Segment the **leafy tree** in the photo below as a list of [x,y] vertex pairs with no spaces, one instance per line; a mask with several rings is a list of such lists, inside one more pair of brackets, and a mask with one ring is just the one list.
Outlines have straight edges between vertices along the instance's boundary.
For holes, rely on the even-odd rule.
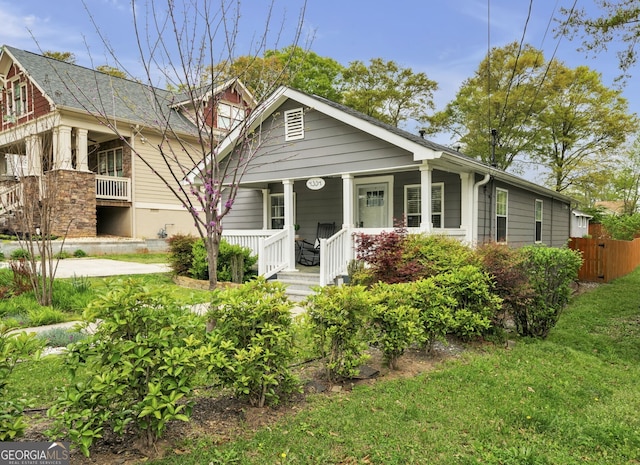
[[380,58],[370,59],[369,66],[360,61],[351,62],[347,68],[342,72],[343,98],[342,103],[365,114],[397,127],[409,119],[420,121],[426,121],[427,111],[434,108],[433,99],[433,93],[437,88],[437,83],[429,79],[425,73],[414,73],[411,68],[403,68],[393,61],[385,61]]
[[[450,132],[460,141],[466,153],[487,163],[493,163],[499,168],[507,170],[521,153],[531,151],[539,141],[539,136],[534,126],[533,116],[544,108],[544,89],[541,85],[544,79],[545,61],[542,52],[529,45],[521,46],[515,42],[500,48],[493,48],[488,56],[480,64],[473,76],[464,81],[453,101],[448,104],[446,108],[429,119],[430,125],[427,129],[428,133]],[[495,129],[495,140],[493,140],[491,129]],[[495,159],[491,148],[494,143]]]
[[126,72],[121,70],[118,68],[110,66],[105,64],[106,65],[100,65],[95,68],[98,71],[115,77],[122,78],[128,78],[128,76]]
[[50,51],[45,51],[41,54],[44,56],[72,64],[76,64],[76,59],[75,55],[71,52],[66,52],[52,51],[48,50]]
[[605,196],[602,200],[620,200],[624,202],[624,214],[629,215],[637,212],[640,199],[640,139],[636,139],[633,145],[620,156],[616,158],[617,169],[612,172],[608,180],[608,189]]
[[592,17],[585,8],[561,8],[560,12],[564,19],[557,32],[571,37],[580,36],[582,40],[581,51],[596,53],[607,50],[612,43],[624,47],[617,52],[620,68],[624,74],[637,62],[636,44],[640,38],[640,7],[636,0],[593,0],[602,12],[602,16]]
[[550,63],[547,85],[550,89],[545,94],[546,107],[535,116],[536,131],[543,136],[540,144],[534,148],[535,158],[550,169],[550,183],[556,191],[563,191],[572,183],[574,178],[599,169],[598,162],[611,156],[610,154],[623,144],[630,133],[634,132],[637,126],[637,119],[628,113],[628,106],[620,91],[610,89],[603,85],[600,74],[583,65],[572,69],[555,60]]

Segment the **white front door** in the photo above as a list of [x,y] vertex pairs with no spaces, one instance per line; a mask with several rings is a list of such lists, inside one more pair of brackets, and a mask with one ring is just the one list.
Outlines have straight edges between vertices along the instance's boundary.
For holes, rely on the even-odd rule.
[[385,182],[379,183],[363,184],[357,185],[357,226],[367,228],[378,228],[389,227],[389,185]]

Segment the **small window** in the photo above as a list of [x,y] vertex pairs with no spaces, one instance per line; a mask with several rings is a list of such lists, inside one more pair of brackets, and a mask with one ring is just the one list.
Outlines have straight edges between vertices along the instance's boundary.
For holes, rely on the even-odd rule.
[[[419,227],[421,222],[421,185],[409,185],[405,187],[405,213],[407,221],[407,227]],[[432,224],[434,228],[442,228],[444,211],[443,193],[444,187],[444,183],[436,183],[432,185],[431,193],[432,203]]]
[[543,208],[543,200],[536,200],[535,203],[535,242],[542,242],[542,230]]
[[507,230],[508,208],[508,191],[501,189],[497,189],[496,194],[496,242],[502,243],[507,242]]
[[284,112],[285,132],[285,141],[289,141],[296,140],[304,138],[304,128],[303,109],[299,107],[298,109],[290,110]]
[[270,213],[271,229],[283,229],[285,217],[284,194],[272,194],[269,196],[270,200]]

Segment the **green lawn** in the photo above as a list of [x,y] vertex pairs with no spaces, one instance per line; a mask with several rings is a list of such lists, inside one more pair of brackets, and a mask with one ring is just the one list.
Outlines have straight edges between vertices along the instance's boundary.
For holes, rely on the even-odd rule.
[[546,341],[519,341],[511,351],[498,346],[468,353],[459,359],[445,363],[435,371],[408,380],[381,382],[369,387],[357,387],[351,394],[313,397],[309,408],[275,427],[264,429],[248,439],[221,445],[185,442],[192,454],[169,457],[154,464],[240,463],[245,464],[478,464],[640,464],[640,347],[640,269],[633,274],[575,299]]

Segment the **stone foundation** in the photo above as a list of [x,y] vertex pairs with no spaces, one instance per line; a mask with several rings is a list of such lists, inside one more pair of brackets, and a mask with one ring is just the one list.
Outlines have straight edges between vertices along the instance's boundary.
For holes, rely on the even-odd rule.
[[85,172],[70,170],[55,170],[46,174],[48,190],[52,191],[47,194],[54,195],[55,205],[54,209],[55,215],[51,233],[58,236],[77,237],[96,237],[96,207],[95,174],[91,172]]

